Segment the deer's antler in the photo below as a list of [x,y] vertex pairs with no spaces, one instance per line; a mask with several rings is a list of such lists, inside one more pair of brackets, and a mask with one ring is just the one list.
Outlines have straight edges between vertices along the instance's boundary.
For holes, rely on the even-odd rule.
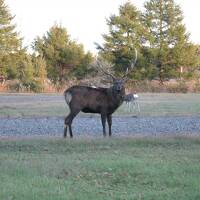
[[123,77],[121,78],[124,80],[126,80],[128,75],[134,68],[137,61],[137,51],[135,47],[135,59],[131,61],[130,69],[130,71],[128,66],[126,70],[126,71]]
[[96,66],[97,70],[99,70],[104,74],[112,78],[112,80],[115,80],[116,78],[112,73],[107,70],[108,68],[112,68],[113,66],[114,65],[110,63],[102,60],[97,59],[96,61],[97,67]]

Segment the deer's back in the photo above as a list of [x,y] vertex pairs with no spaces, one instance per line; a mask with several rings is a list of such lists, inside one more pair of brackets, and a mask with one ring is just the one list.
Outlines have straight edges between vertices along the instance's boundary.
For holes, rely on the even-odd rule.
[[85,112],[92,112],[97,113],[95,112],[100,112],[101,108],[107,104],[108,98],[107,92],[107,88],[95,88],[84,86],[73,86],[65,91],[65,96],[67,95],[71,95],[71,100],[68,104],[71,106],[79,106],[82,111]]
[[67,104],[71,107],[77,107],[84,112],[89,113],[101,113],[102,110],[104,110],[108,113],[113,113],[115,109],[119,106],[118,103],[113,101],[113,97],[111,96],[110,91],[108,88],[95,88],[84,86],[73,86],[65,91],[65,96],[70,94],[71,95],[71,99],[69,103]]

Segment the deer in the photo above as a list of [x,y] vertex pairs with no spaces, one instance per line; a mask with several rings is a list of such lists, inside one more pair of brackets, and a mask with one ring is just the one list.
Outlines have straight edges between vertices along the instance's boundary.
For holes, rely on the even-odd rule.
[[140,107],[138,102],[137,101],[137,100],[139,97],[137,93],[135,91],[134,93],[130,93],[126,95],[125,94],[124,101],[128,105],[128,109],[130,113],[131,111],[131,106],[133,105],[137,106],[138,111],[140,114]]
[[97,113],[101,115],[101,119],[103,130],[103,136],[106,137],[106,120],[109,128],[109,136],[112,137],[112,129],[111,131],[112,123],[112,114],[121,106],[124,101],[125,93],[125,89],[124,85],[128,79],[127,77],[129,73],[133,70],[135,65],[137,61],[137,51],[135,48],[135,59],[131,60],[130,65],[126,70],[123,76],[119,78],[114,76],[112,73],[105,69],[101,62],[97,60],[97,66],[98,70],[102,72],[102,73],[110,78],[112,84],[110,88],[98,87],[97,88],[86,86],[76,85],[69,88],[64,91],[65,100],[68,106],[70,111],[68,115],[64,121],[64,138],[68,137],[67,136],[67,130],[69,129],[70,138],[73,138],[72,125],[73,119],[77,116],[79,112],[90,113]]

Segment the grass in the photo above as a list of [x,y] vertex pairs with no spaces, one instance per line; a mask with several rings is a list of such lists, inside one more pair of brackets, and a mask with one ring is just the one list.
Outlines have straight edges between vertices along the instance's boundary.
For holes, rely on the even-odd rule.
[[179,94],[163,93],[155,94],[149,93],[147,94],[141,94],[140,97],[140,101],[142,109],[142,114],[146,116],[181,116],[185,115],[186,116],[190,116],[199,115],[200,113],[200,103],[199,105],[200,94],[189,93],[185,94]]
[[[85,200],[89,199],[104,200],[177,200],[200,200],[200,137],[182,137],[120,138],[105,139],[95,138],[80,138],[71,140],[64,140],[56,138],[34,138],[30,139],[10,138],[6,139],[0,138],[0,200]],[[62,96],[57,94],[39,94],[35,95],[25,94],[0,94],[0,117],[37,116],[64,116],[68,111],[66,104]],[[141,109],[141,116],[194,116],[200,114],[200,103],[199,105],[200,94],[151,94],[146,93],[141,95],[139,101]],[[132,115],[136,113],[128,113],[126,105],[122,105],[114,115]]]
[[102,200],[112,199],[115,200],[137,200],[141,199],[146,200],[196,200],[200,199],[200,138],[179,137],[169,138],[155,138],[121,138],[103,139],[81,138],[73,140],[49,139],[10,139],[0,140],[0,200],[7,200],[84,200],[91,199]]
[[[68,108],[66,104],[62,95],[58,94],[26,94],[0,94],[0,117],[6,117],[41,116],[65,116],[68,112]],[[139,102],[141,109],[140,116],[194,116],[200,114],[200,103],[199,105],[200,94],[194,94],[190,93],[186,94],[175,94],[163,93],[159,94],[153,93],[144,93],[139,95]],[[136,108],[130,114],[126,105],[124,104],[116,111],[115,115],[133,115],[138,114]]]

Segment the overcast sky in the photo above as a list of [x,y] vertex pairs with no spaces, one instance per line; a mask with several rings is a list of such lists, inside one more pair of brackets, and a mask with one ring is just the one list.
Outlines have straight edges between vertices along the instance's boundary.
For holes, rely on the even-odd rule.
[[[126,0],[5,0],[6,5],[8,5],[10,10],[11,14],[15,16],[14,22],[16,23],[17,29],[22,37],[24,37],[24,44],[27,45],[31,44],[36,36],[43,36],[49,29],[52,26],[56,23],[62,24],[62,26],[66,27],[72,39],[76,39],[78,42],[84,44],[85,50],[89,50],[95,53],[95,47],[94,42],[102,43],[102,33],[106,33],[108,30],[106,23],[106,19],[112,14],[117,14],[119,6],[128,1]],[[200,9],[200,0],[175,0],[181,7],[184,14],[184,22],[186,25],[187,30],[191,35],[190,40],[196,43],[200,43],[200,29],[199,25],[200,15],[199,9]],[[132,0],[130,1],[140,9],[142,9],[145,0]]]

